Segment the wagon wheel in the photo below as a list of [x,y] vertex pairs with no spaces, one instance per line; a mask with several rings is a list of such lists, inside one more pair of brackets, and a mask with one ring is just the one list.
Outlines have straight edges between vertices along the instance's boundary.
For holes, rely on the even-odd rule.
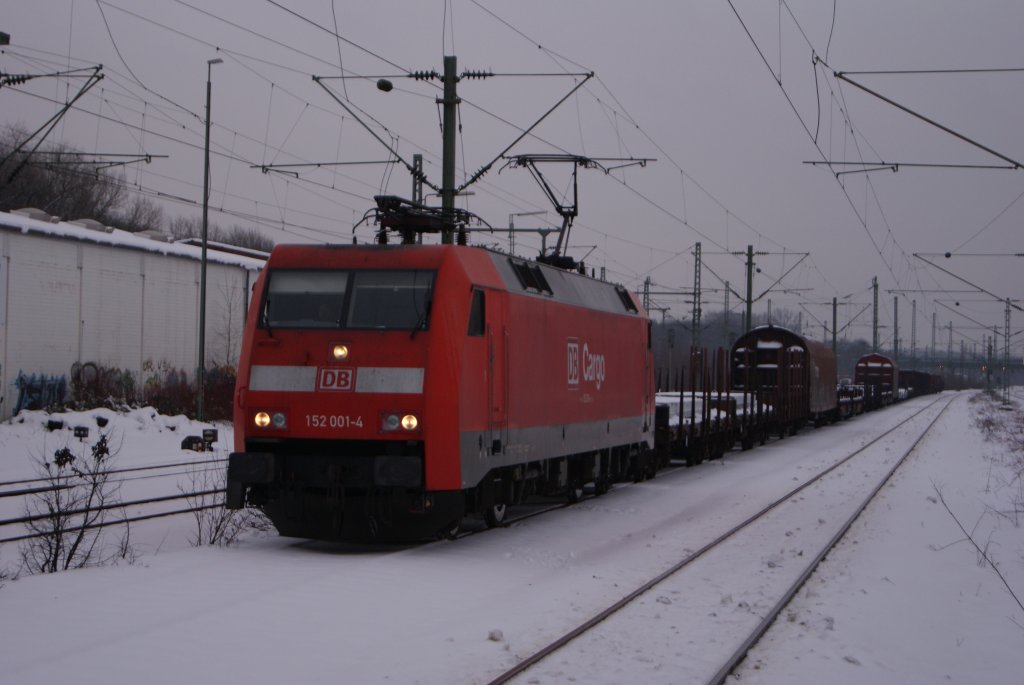
[[508,506],[504,503],[496,503],[486,508],[484,512],[484,519],[488,528],[493,528],[501,525],[505,521]]

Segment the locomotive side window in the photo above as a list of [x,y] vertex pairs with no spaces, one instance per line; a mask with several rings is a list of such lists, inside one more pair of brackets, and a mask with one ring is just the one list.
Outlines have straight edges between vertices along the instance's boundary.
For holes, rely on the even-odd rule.
[[468,329],[468,336],[483,336],[485,332],[485,302],[484,291],[475,289],[472,292],[472,297]]
[[300,271],[278,270],[270,274],[264,307],[263,324],[268,327],[337,328],[341,320],[350,272],[342,271]]
[[429,271],[409,270],[405,271],[388,270],[384,271],[353,271],[350,303],[346,323],[347,328],[373,328],[417,330],[426,328],[431,304],[431,296],[434,274]]

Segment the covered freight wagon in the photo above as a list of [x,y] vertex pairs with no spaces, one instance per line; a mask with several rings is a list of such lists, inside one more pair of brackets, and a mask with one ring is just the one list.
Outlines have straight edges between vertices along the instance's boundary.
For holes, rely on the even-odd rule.
[[732,381],[734,390],[746,393],[754,398],[754,403],[772,406],[776,428],[780,434],[795,433],[806,421],[813,421],[817,425],[834,420],[837,413],[837,380],[835,355],[829,347],[781,327],[767,325],[754,328],[736,339],[731,351]]
[[870,410],[891,404],[895,398],[895,390],[900,387],[899,382],[899,368],[891,358],[876,352],[864,355],[857,361],[854,371],[854,384],[864,387],[866,409]]

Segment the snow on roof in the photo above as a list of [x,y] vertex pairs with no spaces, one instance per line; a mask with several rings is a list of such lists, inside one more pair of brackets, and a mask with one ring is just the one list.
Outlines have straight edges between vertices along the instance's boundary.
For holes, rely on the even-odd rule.
[[[47,220],[48,215],[40,210],[27,209],[11,212],[0,212],[0,230],[9,230],[106,245],[198,260],[201,260],[201,247],[184,242],[168,242],[150,232],[135,233],[103,225],[95,220],[88,219],[66,222],[52,217]],[[244,254],[238,254],[239,249],[230,246],[230,251],[222,251],[221,244],[208,241],[207,262],[235,266],[254,271],[262,270],[266,260],[266,253],[246,249]]]

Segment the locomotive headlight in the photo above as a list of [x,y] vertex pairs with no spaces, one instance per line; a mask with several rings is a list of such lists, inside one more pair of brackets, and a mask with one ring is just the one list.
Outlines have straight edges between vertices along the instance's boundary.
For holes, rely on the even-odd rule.
[[259,411],[254,416],[254,424],[259,428],[272,428],[280,430],[287,428],[287,422],[286,415],[282,412],[275,412],[272,414],[265,411]]
[[388,413],[382,415],[382,430],[386,432],[392,432],[401,429],[407,431],[413,431],[417,429],[419,425],[419,420],[417,416],[413,414],[409,414],[401,415],[397,413]]
[[332,355],[335,360],[339,361],[343,361],[348,358],[349,353],[349,349],[347,345],[341,344],[335,344],[332,348]]

